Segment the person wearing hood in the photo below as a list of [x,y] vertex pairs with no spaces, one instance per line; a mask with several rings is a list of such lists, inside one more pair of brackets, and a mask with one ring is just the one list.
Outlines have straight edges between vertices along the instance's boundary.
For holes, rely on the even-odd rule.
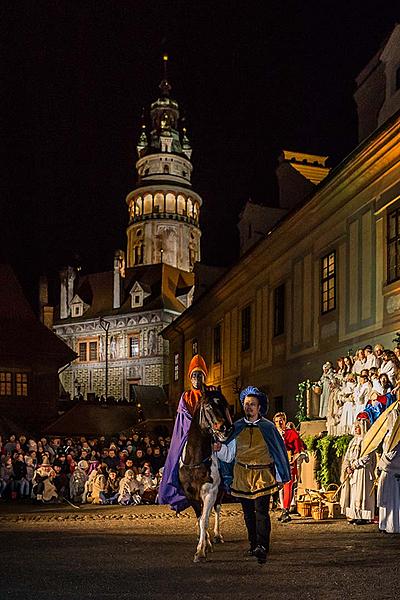
[[371,453],[365,456],[361,457],[361,446],[366,433],[370,425],[370,421],[366,412],[360,412],[357,417],[353,427],[353,437],[350,442],[342,462],[342,473],[341,478],[342,486],[340,499],[340,503],[342,512],[347,518],[350,524],[360,525],[369,523],[374,519],[375,509],[375,496],[373,492],[374,480],[374,473],[376,465],[375,458],[375,453]]
[[266,395],[256,387],[250,386],[241,392],[240,399],[245,415],[242,419],[235,422],[233,432],[226,444],[215,444],[218,458],[227,463],[234,463],[231,490],[232,495],[239,498],[241,503],[250,546],[244,555],[256,557],[260,564],[265,564],[269,550],[271,527],[269,512],[270,496],[278,491],[279,487],[291,480],[291,475],[287,452],[283,439],[272,422],[264,418],[268,408],[268,400]]
[[137,480],[133,471],[129,469],[125,473],[124,477],[120,480],[119,487],[118,499],[118,503],[125,506],[132,505],[140,504],[141,500],[141,495],[143,492],[143,487]]
[[202,396],[203,392],[206,388],[205,383],[208,373],[206,364],[202,356],[197,353],[192,359],[189,365],[188,373],[191,383],[191,389],[183,393],[178,404],[177,413],[169,451],[166,460],[160,485],[158,496],[158,504],[169,504],[171,508],[178,513],[188,507],[189,503],[181,487],[179,480],[179,461],[188,436],[188,432],[191,424],[193,415]]
[[72,502],[77,503],[81,503],[82,501],[86,483],[88,478],[87,472],[89,466],[87,460],[80,460],[78,464],[70,478],[69,483],[69,491]]
[[58,498],[57,491],[53,481],[56,474],[51,465],[48,457],[44,456],[42,464],[35,471],[32,482],[33,482],[33,493],[36,497],[37,501],[49,502]]

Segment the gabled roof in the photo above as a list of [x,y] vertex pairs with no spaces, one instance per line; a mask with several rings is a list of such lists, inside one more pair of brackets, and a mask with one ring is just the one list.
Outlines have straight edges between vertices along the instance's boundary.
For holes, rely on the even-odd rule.
[[[194,274],[176,268],[166,264],[157,264],[153,265],[144,265],[126,269],[125,276],[122,280],[121,306],[113,309],[113,297],[114,275],[113,271],[84,275],[80,275],[74,290],[89,307],[80,319],[92,319],[104,316],[122,315],[163,309],[180,313],[186,308],[177,298],[191,289],[194,284]],[[130,293],[136,282],[149,295],[144,298],[143,305],[132,309],[131,295]],[[77,320],[72,317],[62,319],[56,318],[56,324],[73,322]]]
[[5,366],[13,363],[35,368],[39,365],[46,365],[50,364],[58,369],[76,358],[76,354],[60,339],[51,331],[41,323],[34,313],[24,295],[21,287],[14,274],[10,265],[6,264],[0,264],[0,364]]

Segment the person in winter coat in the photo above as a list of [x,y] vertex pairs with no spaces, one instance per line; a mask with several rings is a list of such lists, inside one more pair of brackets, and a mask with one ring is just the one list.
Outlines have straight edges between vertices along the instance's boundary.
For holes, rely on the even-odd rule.
[[88,479],[87,472],[89,466],[87,461],[81,459],[78,464],[70,478],[69,485],[69,491],[71,500],[75,503],[81,503],[83,500],[83,496],[85,488],[85,485]]
[[91,500],[93,504],[101,504],[100,493],[105,491],[106,483],[108,475],[108,470],[106,464],[102,463],[98,468],[92,481]]
[[27,469],[24,458],[24,456],[21,452],[13,463],[15,494],[22,498],[29,498],[29,483],[27,479]]
[[120,479],[118,476],[116,469],[110,469],[108,474],[108,478],[106,482],[105,490],[102,492],[100,492],[100,497],[101,503],[106,505],[111,504],[117,504],[118,500]]
[[127,470],[124,477],[120,480],[119,488],[118,503],[125,506],[135,504],[140,504],[141,500],[141,495],[143,492],[143,486],[136,479],[133,470]]
[[50,502],[57,499],[57,491],[53,483],[55,473],[47,456],[45,456],[41,465],[36,470],[33,477],[33,493],[38,501]]

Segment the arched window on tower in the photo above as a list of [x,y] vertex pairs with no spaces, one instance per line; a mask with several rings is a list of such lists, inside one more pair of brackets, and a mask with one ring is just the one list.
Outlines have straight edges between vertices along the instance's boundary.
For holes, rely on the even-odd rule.
[[169,169],[169,165],[165,164],[164,165],[163,170],[164,174],[169,174],[170,170]]
[[166,198],[166,212],[171,213],[175,213],[175,209],[176,205],[175,195],[172,193],[167,193]]
[[134,246],[134,265],[139,265],[143,264],[143,251],[144,247],[142,243],[140,243]]
[[150,194],[146,194],[144,197],[144,214],[150,214],[152,211],[152,195]]
[[179,194],[178,197],[177,201],[178,200],[177,204],[178,214],[187,216],[186,215],[186,212],[185,199],[183,195]]

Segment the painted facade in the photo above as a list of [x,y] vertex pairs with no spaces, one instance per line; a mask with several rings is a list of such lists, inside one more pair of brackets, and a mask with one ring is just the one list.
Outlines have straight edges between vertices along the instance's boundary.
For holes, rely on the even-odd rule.
[[[194,290],[194,265],[200,258],[200,237],[199,220],[201,199],[191,188],[191,148],[186,131],[180,119],[178,103],[170,97],[171,87],[167,78],[166,65],[167,57],[164,57],[164,77],[160,85],[160,96],[150,107],[150,134],[144,122],[137,146],[138,158],[136,165],[138,180],[137,186],[127,197],[129,220],[127,231],[127,251],[116,250],[113,271],[85,275],[70,266],[61,272],[60,308],[53,329],[79,356],[60,376],[65,396],[70,397],[96,398],[106,395],[119,399],[135,400],[135,388],[140,385],[165,386],[168,382],[169,355],[167,341],[162,338],[161,331],[190,305]],[[106,357],[107,361],[107,387],[106,382]]]
[[[380,342],[392,348],[394,333],[400,329],[400,162],[400,46],[393,43],[400,30],[398,25],[379,57],[389,65],[387,57],[390,48],[390,82],[383,80],[382,107],[390,105],[391,111],[384,122],[376,124],[373,132],[305,198],[296,193],[296,186],[287,188],[291,210],[254,245],[241,258],[210,290],[196,301],[164,334],[170,343],[171,380],[170,399],[173,404],[187,385],[186,368],[195,349],[204,355],[210,371],[208,383],[221,386],[230,403],[238,409],[238,391],[245,385],[252,384],[265,387],[271,399],[271,411],[285,409],[292,417],[296,411],[295,398],[298,383],[307,378],[318,381],[322,364],[368,343]],[[358,99],[369,97],[365,91],[358,89]],[[299,176],[306,176],[297,170]]]

